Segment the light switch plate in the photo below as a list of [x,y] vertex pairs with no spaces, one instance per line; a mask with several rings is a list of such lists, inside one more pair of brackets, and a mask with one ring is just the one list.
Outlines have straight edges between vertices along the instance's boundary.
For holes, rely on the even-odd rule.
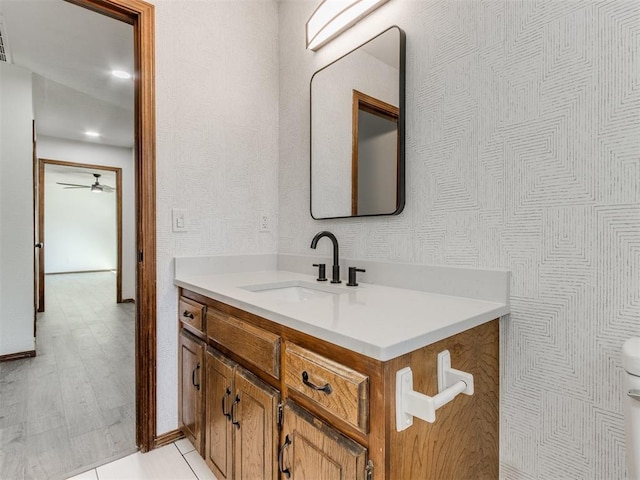
[[174,208],[172,211],[172,232],[183,232],[187,231],[186,225],[186,221],[187,213],[186,209],[182,209]]

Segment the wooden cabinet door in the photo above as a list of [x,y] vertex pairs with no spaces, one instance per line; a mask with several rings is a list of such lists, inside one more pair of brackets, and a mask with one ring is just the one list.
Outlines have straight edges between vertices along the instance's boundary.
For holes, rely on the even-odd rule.
[[204,378],[203,370],[204,350],[204,343],[182,329],[179,338],[179,372],[180,377],[179,400],[179,425],[182,431],[200,454],[203,450],[203,438],[204,410],[203,406]]
[[214,473],[218,480],[233,479],[233,454],[231,409],[234,398],[234,393],[233,377],[236,365],[230,360],[215,350],[207,349],[206,356],[206,380],[207,384],[206,405],[206,444],[205,459],[207,464]]
[[366,448],[343,435],[294,403],[289,401],[284,409],[284,421],[282,435],[282,443],[279,454],[279,461],[282,479],[299,480],[343,480],[347,479],[362,480],[366,478],[366,462],[367,452]]
[[277,480],[277,464],[276,460],[278,436],[277,421],[277,412],[279,400],[279,395],[278,391],[269,386],[247,371],[238,367],[234,378],[236,393],[233,404],[232,423],[235,437],[234,442],[234,480]]

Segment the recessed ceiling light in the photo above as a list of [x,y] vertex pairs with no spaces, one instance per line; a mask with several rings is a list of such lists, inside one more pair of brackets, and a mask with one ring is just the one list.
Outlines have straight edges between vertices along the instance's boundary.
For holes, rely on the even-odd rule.
[[99,137],[100,135],[101,134],[95,131],[85,131],[85,135],[89,136],[90,137]]
[[118,78],[123,79],[127,79],[131,78],[131,74],[125,71],[119,70],[112,70],[112,75]]

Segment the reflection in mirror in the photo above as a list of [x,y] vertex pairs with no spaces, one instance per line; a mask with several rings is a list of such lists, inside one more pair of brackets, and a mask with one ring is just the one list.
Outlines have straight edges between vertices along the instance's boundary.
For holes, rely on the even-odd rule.
[[400,213],[404,205],[404,68],[405,44],[404,33],[397,27],[392,27],[368,42],[314,74],[311,81],[311,215],[317,219],[357,216],[388,215]]

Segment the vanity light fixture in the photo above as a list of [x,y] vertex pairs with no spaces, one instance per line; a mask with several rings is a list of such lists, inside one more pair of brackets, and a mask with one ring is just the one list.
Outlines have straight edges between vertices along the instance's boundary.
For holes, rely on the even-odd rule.
[[371,12],[389,0],[323,0],[313,13],[305,25],[306,29],[306,48],[315,51],[340,34],[352,26]]
[[95,138],[100,137],[100,133],[99,133],[95,131],[91,131],[87,130],[89,131],[85,131],[85,135],[90,136],[88,137],[93,137]]
[[112,75],[120,79],[129,79],[131,78],[131,74],[125,71],[121,70],[112,70]]

